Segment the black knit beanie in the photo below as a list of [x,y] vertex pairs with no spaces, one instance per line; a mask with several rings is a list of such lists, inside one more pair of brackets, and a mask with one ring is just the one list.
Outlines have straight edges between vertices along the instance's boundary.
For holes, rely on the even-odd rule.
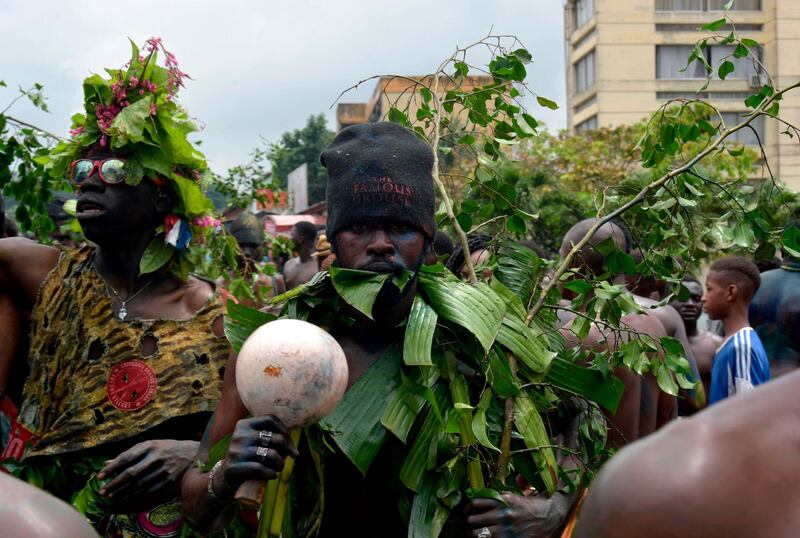
[[352,125],[340,131],[321,155],[321,162],[327,169],[328,177],[326,198],[328,215],[326,233],[329,240],[344,227],[368,218],[388,219],[409,224],[417,228],[431,241],[435,231],[434,209],[435,198],[432,174],[433,158],[432,148],[412,131],[397,124],[386,122]]

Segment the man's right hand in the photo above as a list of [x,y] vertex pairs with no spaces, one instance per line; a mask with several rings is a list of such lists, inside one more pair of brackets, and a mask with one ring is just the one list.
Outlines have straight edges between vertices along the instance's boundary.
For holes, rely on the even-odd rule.
[[233,499],[237,489],[244,482],[249,480],[266,481],[277,478],[284,466],[284,461],[287,456],[295,458],[300,454],[290,441],[288,428],[277,418],[270,415],[239,420],[232,434],[227,456],[214,478],[213,489],[216,495],[224,499]]

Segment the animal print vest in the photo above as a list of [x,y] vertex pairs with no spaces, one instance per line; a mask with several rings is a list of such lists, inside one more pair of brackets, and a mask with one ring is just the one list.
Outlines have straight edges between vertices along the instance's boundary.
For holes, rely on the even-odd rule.
[[92,263],[93,247],[84,248],[65,251],[41,287],[31,320],[29,361],[30,373],[26,382],[18,421],[38,438],[38,443],[26,450],[25,457],[60,454],[93,447],[128,438],[171,419],[214,410],[221,394],[222,376],[228,353],[227,339],[214,335],[212,324],[224,311],[218,294],[189,320],[120,320],[114,315],[105,285]]

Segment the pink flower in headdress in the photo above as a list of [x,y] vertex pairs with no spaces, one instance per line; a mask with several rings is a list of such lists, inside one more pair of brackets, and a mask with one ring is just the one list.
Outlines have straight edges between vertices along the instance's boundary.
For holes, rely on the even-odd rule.
[[97,104],[95,110],[99,127],[103,131],[107,131],[111,126],[115,118],[122,109],[116,104],[107,105]]
[[160,47],[162,46],[162,39],[158,37],[153,37],[147,40],[147,51],[152,52],[156,50]]
[[203,228],[207,228],[211,227],[215,228],[220,225],[221,225],[221,221],[209,215],[201,217],[197,217],[193,220],[195,225]]

